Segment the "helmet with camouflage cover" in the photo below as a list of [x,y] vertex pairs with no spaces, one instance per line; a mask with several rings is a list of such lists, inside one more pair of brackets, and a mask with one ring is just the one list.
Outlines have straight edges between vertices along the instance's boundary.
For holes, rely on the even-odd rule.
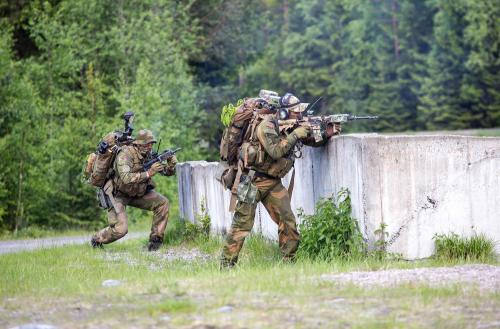
[[281,107],[284,108],[289,109],[287,110],[293,112],[297,112],[299,113],[305,111],[309,104],[310,103],[301,103],[299,99],[294,95],[290,93],[286,93],[285,95],[281,97],[279,102]]
[[145,145],[157,142],[153,134],[150,130],[145,129],[141,129],[138,133],[138,134],[133,144],[138,145]]

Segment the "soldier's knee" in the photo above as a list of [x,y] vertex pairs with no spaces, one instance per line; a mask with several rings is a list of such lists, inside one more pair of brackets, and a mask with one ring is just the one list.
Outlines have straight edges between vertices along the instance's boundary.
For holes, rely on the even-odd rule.
[[235,214],[232,225],[232,229],[234,232],[238,231],[242,232],[246,232],[247,234],[252,230],[254,222],[254,218],[253,218],[246,216],[236,216]]
[[115,224],[114,230],[118,238],[120,238],[124,236],[128,233],[128,225],[125,223],[120,223],[116,225]]
[[157,203],[156,204],[154,208],[154,210],[160,211],[164,212],[169,210],[169,201],[166,197],[162,196],[161,197]]

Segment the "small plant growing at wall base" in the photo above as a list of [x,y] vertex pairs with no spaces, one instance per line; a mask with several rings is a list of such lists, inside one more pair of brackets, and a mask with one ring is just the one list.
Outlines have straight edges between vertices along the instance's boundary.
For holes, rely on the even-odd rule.
[[356,220],[351,215],[351,204],[349,191],[346,189],[342,189],[337,196],[321,200],[316,204],[315,213],[312,215],[299,214],[302,218],[302,222],[299,226],[301,237],[298,253],[298,257],[306,257],[314,259],[331,260],[329,259],[340,258],[345,259],[358,258],[366,253],[366,245],[361,234]]
[[205,198],[202,198],[200,205],[200,209],[201,211],[199,215],[197,213],[195,223],[187,222],[186,221],[183,234],[185,240],[193,240],[201,236],[208,237],[210,233],[210,227],[211,219],[206,208],[205,203]]
[[435,243],[435,249],[436,251],[434,256],[439,259],[454,260],[474,260],[485,261],[494,258],[495,254],[495,242],[490,239],[483,234],[475,234],[470,237],[462,237],[455,233],[448,234],[435,234],[433,238]]

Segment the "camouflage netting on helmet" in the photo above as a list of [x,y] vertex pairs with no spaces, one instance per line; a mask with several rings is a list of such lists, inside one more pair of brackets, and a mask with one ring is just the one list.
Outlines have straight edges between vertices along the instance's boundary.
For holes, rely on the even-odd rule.
[[141,129],[138,134],[133,144],[142,145],[144,145],[157,142],[153,134],[150,130],[145,129]]

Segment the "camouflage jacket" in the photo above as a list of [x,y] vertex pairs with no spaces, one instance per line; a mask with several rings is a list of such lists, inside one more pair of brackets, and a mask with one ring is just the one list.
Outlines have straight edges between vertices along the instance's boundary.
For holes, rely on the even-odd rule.
[[[282,178],[290,171],[294,164],[295,158],[293,150],[298,140],[295,134],[287,134],[280,132],[277,119],[274,115],[266,115],[257,126],[253,135],[255,135],[254,141],[242,146],[242,157],[246,166],[258,172],[264,173],[273,177]],[[324,145],[327,141],[327,138],[319,142],[315,142],[314,138],[306,138],[301,142],[305,145],[316,147]]]
[[260,123],[256,127],[254,133],[255,136],[254,141],[248,144],[248,150],[244,150],[243,157],[250,155],[250,168],[273,177],[281,178],[287,174],[293,166],[294,162],[293,149],[298,140],[294,134],[286,136],[280,134],[278,127],[277,121],[273,115],[266,115]]
[[148,185],[154,186],[146,171],[143,170],[143,165],[146,161],[145,157],[141,155],[136,147],[132,145],[122,147],[114,162],[114,169],[115,173],[113,179],[115,191],[119,192],[128,196],[134,197],[145,195]]

